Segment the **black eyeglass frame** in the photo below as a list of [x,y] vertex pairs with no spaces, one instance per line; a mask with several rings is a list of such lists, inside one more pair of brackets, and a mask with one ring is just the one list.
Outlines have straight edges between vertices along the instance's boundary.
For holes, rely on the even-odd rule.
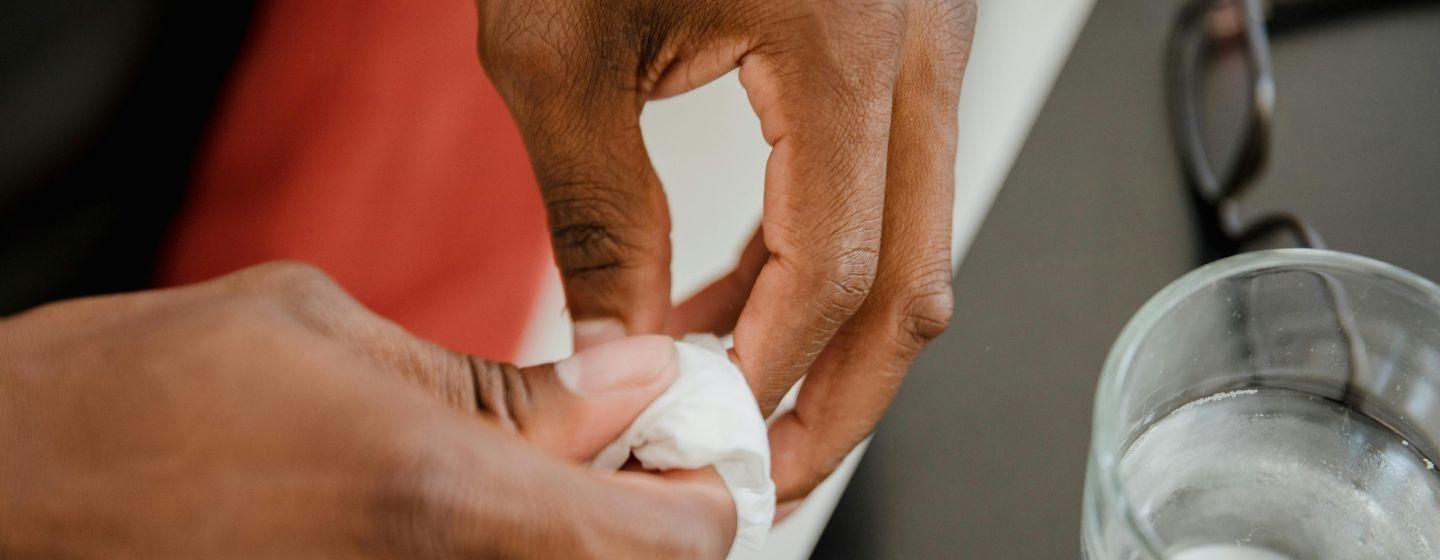
[[[1247,222],[1242,218],[1237,197],[1253,183],[1268,159],[1275,99],[1274,77],[1264,11],[1259,0],[1191,0],[1182,10],[1169,44],[1167,72],[1169,118],[1183,174],[1205,212],[1206,227],[1218,230],[1233,250],[1246,243],[1281,231],[1290,232],[1299,246],[1324,249],[1324,243],[1317,231],[1299,216],[1290,212],[1269,212]],[[1204,69],[1206,50],[1217,40],[1236,40],[1243,46],[1247,77],[1245,121],[1242,126],[1242,138],[1228,168],[1215,169],[1203,138],[1198,93]],[[1215,36],[1208,18],[1227,17],[1239,25],[1231,25],[1228,36]]]
[[[1169,119],[1184,176],[1199,207],[1206,240],[1224,241],[1223,253],[1234,253],[1247,243],[1280,232],[1289,232],[1299,247],[1324,249],[1325,245],[1317,231],[1298,214],[1283,211],[1269,212],[1247,221],[1242,218],[1237,197],[1253,184],[1269,157],[1275,98],[1275,85],[1267,26],[1291,29],[1339,15],[1421,2],[1423,0],[1272,0],[1266,7],[1258,0],[1192,0],[1183,7],[1169,43],[1166,69]],[[1242,137],[1227,169],[1216,169],[1212,164],[1203,136],[1198,95],[1208,48],[1225,41],[1238,41],[1244,50],[1247,77],[1245,121],[1241,131]],[[1318,273],[1336,314],[1337,326],[1344,335],[1350,363],[1350,378],[1337,395],[1327,395],[1339,402],[1364,406],[1365,396],[1356,392],[1355,378],[1369,378],[1369,364],[1358,338],[1349,298],[1334,279]],[[1210,25],[1216,21],[1225,21],[1228,25]],[[1273,19],[1267,22],[1267,7]]]
[[[1201,229],[1214,258],[1238,252],[1245,244],[1281,232],[1288,232],[1298,247],[1323,248],[1327,247],[1317,230],[1296,213],[1275,210],[1245,221],[1237,199],[1252,184],[1269,159],[1276,94],[1270,47],[1271,33],[1283,34],[1353,15],[1418,4],[1440,5],[1438,0],[1191,0],[1183,6],[1170,38],[1166,62],[1167,110],[1181,169],[1200,212]],[[1243,50],[1248,82],[1242,137],[1224,170],[1214,167],[1203,137],[1199,94],[1209,50],[1221,42],[1238,42]],[[1225,21],[1225,26],[1212,25],[1213,21]]]

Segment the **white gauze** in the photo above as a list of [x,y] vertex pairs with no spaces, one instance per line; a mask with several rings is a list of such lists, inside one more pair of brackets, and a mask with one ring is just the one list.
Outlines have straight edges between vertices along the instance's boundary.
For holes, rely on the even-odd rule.
[[770,458],[766,425],[744,376],[730,361],[719,339],[710,335],[691,335],[676,343],[679,359],[678,376],[670,387],[644,410],[621,437],[601,451],[592,464],[595,469],[618,470],[632,453],[647,470],[692,469],[714,466],[724,481],[735,503],[737,516],[737,530],[730,557],[742,550],[758,551],[770,529],[775,509],[775,487],[770,478]]

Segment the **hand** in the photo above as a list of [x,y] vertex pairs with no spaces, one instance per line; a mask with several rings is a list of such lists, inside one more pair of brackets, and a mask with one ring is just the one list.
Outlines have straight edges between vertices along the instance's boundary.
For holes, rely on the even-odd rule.
[[[482,63],[521,127],[541,187],[579,347],[632,333],[734,332],[736,359],[768,415],[795,381],[809,373],[795,409],[772,426],[773,472],[782,500],[802,497],[831,472],[847,452],[872,430],[919,350],[946,327],[951,314],[950,249],[957,102],[974,26],[974,0],[477,0],[481,20],[479,46]],[[637,120],[645,102],[694,89],[737,67],[772,153],[767,166],[763,224],[735,271],[671,313],[669,298],[669,223],[664,194],[647,157]]]
[[735,511],[723,486],[688,473],[668,479],[641,473],[596,474],[579,465],[615,437],[675,378],[674,346],[664,337],[638,337],[602,345],[556,364],[522,369],[468,358],[419,340],[361,307],[320,273],[300,265],[268,265],[188,288],[61,302],[0,321],[0,557],[148,558],[273,557],[723,557],[734,534]]

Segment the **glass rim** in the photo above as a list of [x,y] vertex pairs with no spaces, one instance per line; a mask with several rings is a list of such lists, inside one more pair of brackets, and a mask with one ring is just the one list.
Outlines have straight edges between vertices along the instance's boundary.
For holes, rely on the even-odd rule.
[[1112,440],[1122,429],[1117,406],[1127,377],[1128,366],[1133,359],[1142,336],[1147,333],[1175,307],[1199,291],[1225,278],[1267,269],[1305,267],[1324,267],[1371,273],[1397,282],[1425,296],[1440,310],[1440,286],[1416,273],[1369,257],[1324,249],[1290,248],[1249,252],[1216,261],[1193,270],[1167,285],[1149,299],[1126,324],[1107,355],[1095,394],[1088,467],[1102,495],[1098,496],[1121,514],[1122,521],[1139,539],[1143,550],[1154,558],[1162,558],[1159,538],[1148,524],[1139,523],[1139,517],[1122,492],[1116,470],[1116,450],[1103,449],[1097,442]]

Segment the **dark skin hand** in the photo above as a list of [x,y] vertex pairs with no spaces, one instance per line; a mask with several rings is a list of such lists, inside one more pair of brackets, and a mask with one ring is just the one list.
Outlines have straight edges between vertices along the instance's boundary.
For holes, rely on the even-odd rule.
[[[974,0],[477,0],[480,15],[479,52],[486,71],[505,99],[524,136],[548,209],[552,238],[580,348],[631,333],[734,333],[734,359],[747,376],[764,412],[772,411],[789,388],[808,373],[795,409],[772,425],[773,473],[781,501],[803,498],[873,429],[919,351],[946,327],[951,316],[950,251],[957,103],[976,19]],[[663,190],[646,154],[638,119],[645,102],[692,90],[737,67],[772,153],[767,164],[763,221],[734,271],[673,310],[669,298],[669,219]]]
[[734,533],[735,514],[729,496],[713,474],[596,473],[583,466],[674,379],[675,349],[667,337],[634,337],[593,348],[561,362],[522,369],[456,354],[412,336],[360,306],[320,272],[298,264],[261,266],[196,286],[55,303],[0,321],[0,558],[463,558],[621,558],[724,557]]

